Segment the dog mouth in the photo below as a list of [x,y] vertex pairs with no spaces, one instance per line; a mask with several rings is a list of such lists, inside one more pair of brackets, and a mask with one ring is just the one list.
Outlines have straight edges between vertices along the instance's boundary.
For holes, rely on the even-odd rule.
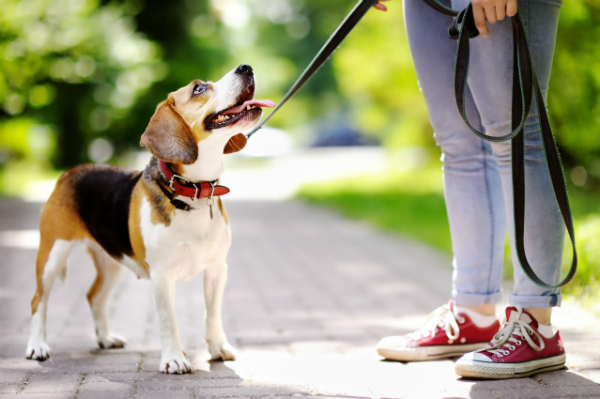
[[237,102],[228,108],[221,111],[210,114],[205,120],[205,125],[208,130],[214,130],[233,125],[234,124],[240,121],[250,121],[258,119],[262,113],[262,107],[266,107],[271,108],[275,106],[274,102],[270,100],[254,100],[253,98],[255,89],[253,81],[242,93]]

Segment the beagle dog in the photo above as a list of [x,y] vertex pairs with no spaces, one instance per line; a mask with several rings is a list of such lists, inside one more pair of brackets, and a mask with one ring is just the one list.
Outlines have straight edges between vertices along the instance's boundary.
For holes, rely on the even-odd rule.
[[174,308],[175,281],[188,279],[200,272],[204,272],[204,290],[206,306],[206,340],[212,359],[235,360],[234,350],[228,342],[222,326],[221,311],[223,293],[227,277],[226,258],[231,240],[228,216],[219,196],[230,191],[217,183],[223,169],[223,154],[239,151],[246,145],[246,138],[240,131],[254,127],[260,119],[263,107],[273,107],[274,103],[268,100],[254,100],[255,83],[252,67],[242,64],[215,83],[196,80],[172,93],[157,108],[139,142],[154,155],[143,172],[116,166],[100,165],[81,165],[68,170],[59,178],[54,191],[42,210],[40,225],[41,238],[36,263],[37,288],[32,301],[31,331],[26,351],[27,359],[46,360],[51,352],[46,341],[46,313],[48,298],[56,277],[65,273],[67,256],[76,244],[85,244],[94,262],[97,275],[87,295],[95,325],[99,348],[119,348],[125,346],[125,340],[110,330],[107,318],[107,300],[110,292],[117,282],[124,264],[139,277],[151,280],[160,328],[162,351],[159,371],[166,373],[186,373],[192,370],[180,342]]

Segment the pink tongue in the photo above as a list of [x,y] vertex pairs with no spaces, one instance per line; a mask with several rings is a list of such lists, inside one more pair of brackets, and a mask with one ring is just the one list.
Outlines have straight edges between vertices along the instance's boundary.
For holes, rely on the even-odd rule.
[[225,115],[239,113],[243,111],[247,106],[251,105],[261,107],[266,107],[270,108],[275,107],[275,103],[273,101],[269,100],[249,100],[247,101],[246,101],[241,105],[232,108],[226,111],[221,113],[221,115]]

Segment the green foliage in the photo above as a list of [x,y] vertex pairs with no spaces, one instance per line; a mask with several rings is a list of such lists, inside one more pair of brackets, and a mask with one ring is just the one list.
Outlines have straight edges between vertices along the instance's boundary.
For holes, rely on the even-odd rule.
[[[113,120],[125,117],[138,98],[145,93],[152,84],[163,77],[166,66],[159,61],[160,48],[137,31],[133,16],[137,11],[133,3],[101,5],[95,0],[78,1],[70,0],[4,0],[0,17],[0,83],[0,101],[6,116],[22,115],[38,121],[43,125],[57,125],[58,153],[54,159],[59,166],[68,165],[82,160],[84,145],[100,132],[111,126]],[[12,152],[3,140],[2,149],[9,158],[22,159],[23,154]],[[14,134],[32,134],[21,130]],[[6,118],[1,118],[0,123],[6,124]]]
[[406,36],[400,7],[398,3],[385,14],[376,12],[368,13],[364,19],[334,56],[334,67],[341,94],[349,99],[355,121],[363,131],[379,136],[387,147],[394,148],[419,145],[433,147],[434,143],[429,125],[427,110],[422,94],[419,89]]
[[[427,167],[400,172],[391,172],[365,175],[306,185],[299,192],[299,197],[317,205],[321,205],[337,210],[351,218],[365,221],[390,232],[421,241],[448,254],[452,253],[450,236],[442,190],[441,177],[442,173],[435,164]],[[572,203],[578,254],[578,270],[572,282],[563,288],[561,292],[578,298],[600,315],[600,257],[600,210],[597,205],[600,201],[600,192],[591,192],[574,186],[570,191],[570,198]],[[513,273],[513,268],[508,240],[505,249],[503,277],[511,280]],[[570,266],[572,253],[569,249],[570,243],[566,237],[563,261],[563,277]]]
[[560,20],[549,93],[549,114],[559,144],[562,148],[564,161],[570,166],[582,165],[590,178],[600,181],[600,142],[597,138],[600,128],[600,49],[598,42],[600,35],[600,0],[570,0],[563,3]]
[[407,171],[390,171],[386,173],[372,174],[304,186],[299,192],[300,197],[312,203],[329,207],[337,210],[349,217],[366,221],[385,230],[421,241],[447,253],[451,253],[451,241],[442,189],[441,172],[438,164]]
[[[600,286],[600,260],[598,256],[600,252],[600,213],[596,213],[576,221],[576,233],[578,256],[578,271],[573,280],[563,291],[574,294],[587,304],[592,307],[597,314],[600,314],[600,293],[598,289]],[[571,262],[570,254],[565,253],[564,263]]]
[[[164,1],[156,0],[2,0],[0,18],[0,126],[15,117],[29,120],[32,131],[46,131],[52,142],[43,153],[53,166],[63,168],[89,160],[88,148],[95,139],[104,139],[113,145],[116,156],[139,147],[139,138],[158,103],[170,92],[196,78],[215,80],[241,62],[253,65],[258,81],[258,97],[279,100],[307,65],[355,2],[346,0],[214,0],[200,2],[181,0]],[[400,1],[392,1],[387,13],[370,11],[332,57],[295,97],[269,123],[292,132],[299,141],[308,141],[314,130],[314,122],[335,116],[347,118],[363,133],[378,137],[385,146],[392,148],[419,145],[437,154],[424,101],[418,87],[405,33]],[[600,32],[600,3],[596,0],[572,0],[564,2],[559,28],[549,101],[550,116],[568,169],[578,166],[577,181],[590,187],[600,179],[600,142],[595,139],[600,121],[600,48],[596,45]],[[18,151],[3,138],[0,142],[0,169],[12,161],[41,159],[22,146]],[[20,127],[14,133],[20,143],[29,143],[31,132]]]

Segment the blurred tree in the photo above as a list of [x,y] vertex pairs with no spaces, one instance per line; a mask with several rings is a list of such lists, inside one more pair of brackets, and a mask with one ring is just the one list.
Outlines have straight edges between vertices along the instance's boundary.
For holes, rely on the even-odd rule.
[[[56,167],[67,167],[85,160],[85,144],[112,125],[114,121],[125,117],[137,98],[144,94],[154,81],[162,79],[166,66],[160,62],[160,48],[136,31],[133,17],[140,10],[134,2],[112,3],[102,6],[93,0],[3,0],[0,22],[0,102],[4,105],[0,123],[8,117],[32,118],[39,124],[50,124],[55,127],[57,150],[53,160]],[[10,148],[3,148],[8,158],[15,155]],[[25,139],[26,131],[11,132]]]
[[[116,155],[139,146],[139,138],[156,106],[168,93],[196,78],[215,80],[240,63],[252,64],[258,81],[258,96],[279,101],[356,1],[344,0],[173,0],[169,2],[154,0],[0,0],[3,11],[0,16],[0,168],[12,159],[42,159],[52,156],[55,166],[63,168],[87,160],[87,148],[110,148],[113,143]],[[377,136],[389,147],[412,145],[424,146],[437,153],[424,102],[419,90],[405,36],[400,1],[389,2],[389,13],[369,12],[334,55],[294,98],[273,118],[271,125],[304,135],[311,132],[310,122],[331,115],[350,119],[362,132]],[[594,139],[599,120],[600,49],[596,44],[600,31],[600,0],[571,0],[563,5],[549,100],[550,114],[567,164],[580,166],[579,172],[600,177],[599,142]]]
[[[577,169],[588,178],[587,187],[597,187],[600,180],[600,141],[598,137],[600,130],[600,47],[598,43],[600,39],[600,0],[570,0],[563,3],[559,24],[559,28],[549,92],[549,114],[559,144],[562,150],[562,157],[568,167],[581,167]],[[574,183],[581,185],[586,183],[585,178],[578,182],[574,178]]]

